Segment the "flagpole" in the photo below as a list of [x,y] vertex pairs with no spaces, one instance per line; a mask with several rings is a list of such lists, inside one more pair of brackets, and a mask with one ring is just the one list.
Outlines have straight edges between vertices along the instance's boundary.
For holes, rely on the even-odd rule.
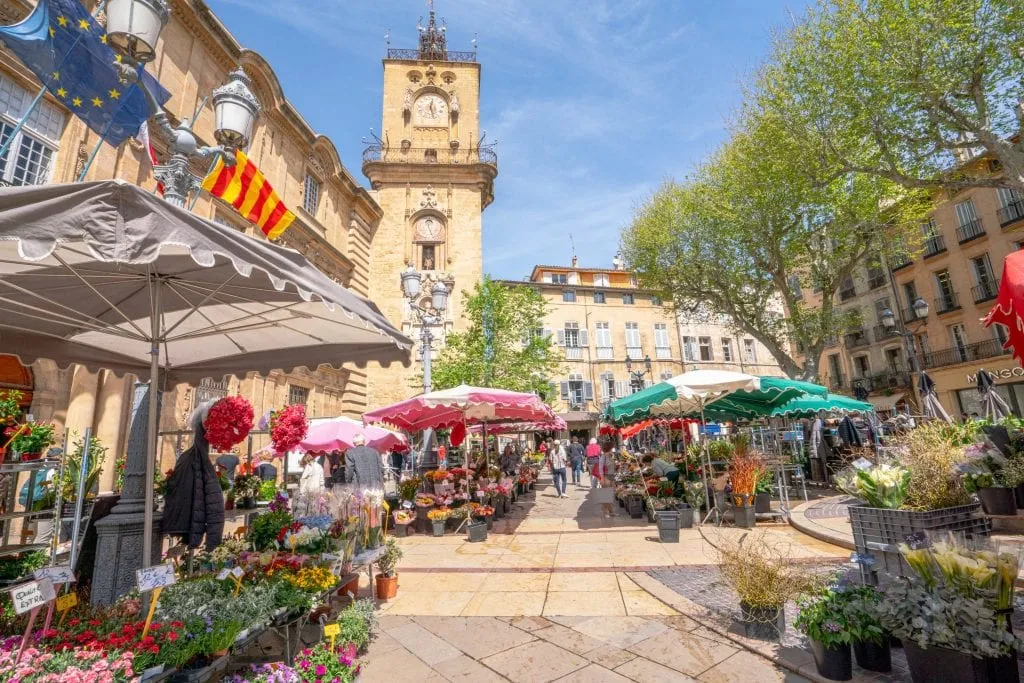
[[[124,106],[124,101],[121,103],[111,116],[110,120],[100,136],[93,150],[85,164],[77,180],[79,182],[83,182],[90,168],[105,140],[107,134],[112,126],[116,116]],[[135,86],[134,83],[126,92],[126,97]]]
[[[204,180],[211,173],[223,153],[218,150],[213,156],[209,167],[206,174],[204,176]],[[199,198],[201,195],[201,187],[194,192],[190,205],[187,210],[192,211]]]

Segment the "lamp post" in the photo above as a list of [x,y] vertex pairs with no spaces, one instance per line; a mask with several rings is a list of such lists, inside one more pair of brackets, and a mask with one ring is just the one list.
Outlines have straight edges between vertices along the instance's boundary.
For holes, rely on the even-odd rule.
[[139,68],[155,58],[155,45],[169,17],[169,11],[165,0],[109,0],[107,4],[107,32],[109,44],[123,58],[117,65],[123,82],[138,84],[146,97],[161,135],[169,144],[170,156],[165,164],[154,166],[154,176],[164,187],[164,199],[175,206],[184,207],[190,194],[199,191],[202,179],[191,172],[188,160],[222,157],[229,166],[235,163],[234,150],[245,147],[250,141],[255,120],[261,109],[259,101],[252,92],[250,79],[240,67],[230,73],[228,82],[212,91],[216,125],[214,136],[219,144],[215,146],[200,146],[192,130],[193,121],[184,117],[176,127],[172,125],[165,111],[139,76]]
[[[908,322],[921,323],[927,318],[929,311],[929,305],[923,298],[919,297],[911,304],[911,310],[914,316],[913,321],[905,321],[901,311],[898,320],[896,314],[889,308],[884,309],[880,315],[881,324],[887,331],[896,333],[903,338],[908,358],[911,368],[912,375],[916,377],[921,369],[916,351],[916,345],[913,334],[907,327]],[[911,384],[912,391],[915,384],[912,377]]]
[[634,371],[632,359],[627,355],[625,363],[627,372],[630,376],[630,383],[634,393],[641,390],[644,385],[644,377],[652,372],[652,363],[649,356],[645,356],[643,368]]
[[[430,287],[430,303],[424,307],[417,302],[424,284],[424,276],[410,265],[401,275],[401,288],[410,308],[420,325],[421,354],[423,365],[423,393],[429,393],[432,389],[432,343],[434,339],[432,327],[443,324],[451,283],[438,279]],[[424,455],[430,441],[431,433],[429,429],[424,436]],[[412,465],[415,474],[415,464],[414,459]],[[431,282],[428,277],[426,284]]]

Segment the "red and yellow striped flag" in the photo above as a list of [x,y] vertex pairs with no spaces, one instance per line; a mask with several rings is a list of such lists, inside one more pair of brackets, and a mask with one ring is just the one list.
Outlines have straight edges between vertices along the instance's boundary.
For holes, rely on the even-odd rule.
[[258,226],[268,239],[275,239],[287,229],[295,219],[295,215],[289,210],[254,163],[250,161],[242,151],[235,151],[236,164],[232,166],[225,165],[223,155],[219,158],[210,174],[204,180],[201,187],[230,204],[243,216]]

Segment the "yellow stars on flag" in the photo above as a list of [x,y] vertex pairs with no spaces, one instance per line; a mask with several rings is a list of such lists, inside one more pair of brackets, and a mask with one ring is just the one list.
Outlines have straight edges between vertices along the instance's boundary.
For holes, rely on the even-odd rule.
[[91,27],[87,19],[82,19],[78,21],[78,25],[82,30],[89,31]]
[[107,35],[105,34],[103,34],[100,38],[101,43],[106,44],[107,44]]
[[61,78],[59,72],[54,71],[56,72],[52,72],[51,76],[52,80],[57,81]]
[[61,15],[60,14],[57,18],[58,24],[62,27],[66,27],[68,22],[67,18]]
[[121,63],[122,61],[122,55],[118,54],[115,55],[115,60],[117,63]]
[[117,90],[116,89],[112,89],[108,91],[108,94],[110,98],[115,100],[119,99],[121,93]]
[[102,107],[103,103],[102,99],[97,96],[98,97],[93,97],[91,101],[92,105],[97,108]]
[[56,37],[55,36],[55,30],[52,26],[50,27],[49,28],[49,34],[50,38]]
[[81,107],[83,103],[82,99],[78,97],[74,97],[72,100],[72,105],[75,107]]
[[67,95],[67,91],[62,87],[57,89],[56,94],[61,98],[65,98]]

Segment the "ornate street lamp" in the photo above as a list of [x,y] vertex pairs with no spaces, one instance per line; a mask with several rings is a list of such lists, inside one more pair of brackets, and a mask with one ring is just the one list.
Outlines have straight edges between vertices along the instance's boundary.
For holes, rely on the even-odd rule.
[[915,313],[916,319],[923,319],[927,317],[929,313],[929,305],[922,297],[918,297],[912,305],[912,309]]
[[153,60],[158,39],[169,18],[170,11],[165,0],[109,0],[106,4],[107,30],[108,44],[116,51],[133,62],[144,64]]
[[644,382],[644,377],[652,372],[652,363],[649,356],[645,356],[644,361],[644,368],[634,371],[632,359],[628,354],[625,361],[627,372],[630,376],[630,382],[631,386],[635,392],[643,388]]

